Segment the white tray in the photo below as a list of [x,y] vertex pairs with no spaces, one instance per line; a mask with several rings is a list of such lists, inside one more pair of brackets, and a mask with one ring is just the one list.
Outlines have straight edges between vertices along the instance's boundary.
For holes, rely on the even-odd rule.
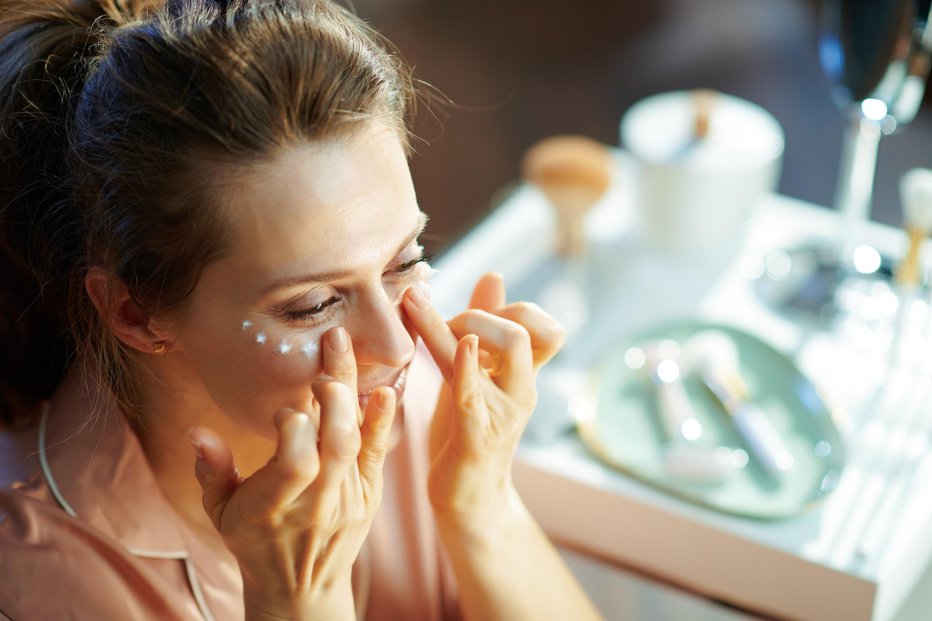
[[[601,312],[595,312],[589,336],[573,345],[561,361],[564,367],[584,370],[607,343],[660,321],[690,316],[737,326],[789,354],[839,410],[839,425],[848,445],[848,463],[837,489],[821,505],[796,518],[771,523],[725,516],[664,495],[598,463],[573,434],[542,434],[522,442],[514,475],[525,501],[551,535],[567,544],[748,609],[788,618],[850,621],[891,620],[932,558],[932,453],[928,450],[932,421],[922,406],[932,402],[932,373],[912,366],[891,369],[867,326],[854,323],[832,333],[801,325],[764,307],[740,270],[742,257],[765,255],[769,249],[795,246],[813,237],[832,238],[840,223],[832,211],[780,196],[769,197],[759,206],[742,249],[685,261],[659,255],[641,246],[633,232],[635,217],[627,187],[618,183],[586,220],[597,266],[593,276]],[[519,187],[489,217],[440,258],[432,288],[434,303],[449,316],[466,305],[473,281],[486,270],[500,271],[508,282],[521,283],[550,254],[553,220],[542,198],[533,188]],[[901,256],[906,241],[900,231],[871,223],[867,235],[873,245],[893,256]],[[560,417],[566,404],[548,393],[534,417],[544,421]],[[619,154],[620,179],[626,178],[626,160]]]

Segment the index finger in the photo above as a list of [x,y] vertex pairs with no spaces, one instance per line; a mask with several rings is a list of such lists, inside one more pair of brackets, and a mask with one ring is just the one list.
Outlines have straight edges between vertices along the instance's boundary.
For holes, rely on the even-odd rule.
[[453,363],[458,341],[439,313],[432,306],[428,298],[416,287],[411,287],[405,293],[402,300],[403,306],[415,329],[422,339],[446,381],[451,382],[453,375]]
[[[345,328],[338,326],[328,330],[323,340],[323,374],[332,378],[347,386],[354,394],[358,394],[358,385],[356,361],[350,335]],[[357,417],[360,424],[362,420],[361,412],[357,412]]]
[[493,312],[497,309],[505,306],[506,296],[503,275],[493,272],[488,272],[479,279],[474,288],[469,304],[469,308]]

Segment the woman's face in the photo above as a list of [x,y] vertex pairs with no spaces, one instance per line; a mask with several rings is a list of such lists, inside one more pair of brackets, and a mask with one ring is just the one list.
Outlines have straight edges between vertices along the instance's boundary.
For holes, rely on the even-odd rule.
[[376,124],[344,138],[289,149],[271,161],[262,164],[234,183],[226,211],[231,234],[230,252],[205,269],[192,295],[191,307],[165,362],[173,365],[188,407],[220,411],[236,423],[269,438],[275,436],[271,419],[278,407],[309,408],[312,380],[321,373],[321,338],[330,327],[343,326],[351,337],[357,362],[360,402],[378,386],[394,386],[400,397],[407,368],[414,354],[416,337],[401,310],[400,299],[406,288],[426,282],[427,269],[418,240],[426,219],[418,207],[402,143],[393,131]]

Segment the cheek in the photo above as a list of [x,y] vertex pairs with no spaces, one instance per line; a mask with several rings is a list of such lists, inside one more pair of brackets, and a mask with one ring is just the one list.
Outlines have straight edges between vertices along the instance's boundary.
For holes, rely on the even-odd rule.
[[241,327],[241,355],[256,375],[256,382],[265,388],[278,389],[274,392],[291,387],[298,387],[309,390],[310,382],[323,371],[320,348],[321,339],[326,329],[303,331],[298,333],[273,325],[264,325],[245,320]]
[[211,399],[224,414],[235,422],[264,436],[274,437],[275,433],[271,420],[275,412],[282,407],[304,410],[310,408],[312,396],[312,380],[321,373],[320,333],[307,331],[297,335],[289,335],[285,330],[259,326],[246,320],[227,333],[224,345],[220,346],[214,338],[212,347],[200,347],[201,355],[194,361],[205,388]]

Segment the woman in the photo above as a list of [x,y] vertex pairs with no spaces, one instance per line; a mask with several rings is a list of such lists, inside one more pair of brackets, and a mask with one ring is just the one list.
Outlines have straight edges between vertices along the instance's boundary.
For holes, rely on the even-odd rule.
[[4,275],[2,396],[7,427],[29,415],[38,421],[3,435],[0,511],[0,611],[11,619],[272,619],[589,618],[597,615],[521,502],[508,476],[517,442],[535,401],[534,374],[562,344],[562,330],[532,304],[505,304],[502,279],[489,274],[477,283],[470,309],[445,323],[428,303],[425,258],[416,240],[424,225],[407,168],[405,117],[413,87],[406,69],[356,17],[328,2],[317,0],[188,1],[20,0],[5,2],[0,20],[2,249],[10,274]]

